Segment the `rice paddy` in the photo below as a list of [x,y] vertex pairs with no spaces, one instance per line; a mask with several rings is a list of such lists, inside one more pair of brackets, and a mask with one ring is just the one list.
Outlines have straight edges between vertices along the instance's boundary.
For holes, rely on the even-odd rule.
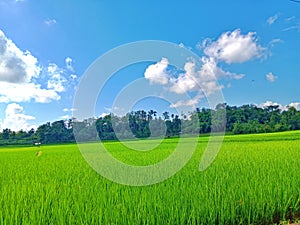
[[[196,152],[184,168],[168,180],[154,185],[139,187],[126,186],[107,180],[93,170],[84,160],[75,144],[40,146],[42,147],[0,147],[0,225],[9,224],[183,224],[276,224],[299,221],[300,214],[300,131],[269,134],[226,136],[221,149],[216,159],[210,167],[203,172],[199,172],[199,163],[209,137],[200,137]],[[147,152],[136,152],[129,149],[119,142],[109,142],[105,143],[106,148],[117,158],[128,164],[137,165],[146,165],[158,162],[170,155],[176,146],[178,139],[165,139],[155,150]],[[146,144],[154,140],[143,140]]]

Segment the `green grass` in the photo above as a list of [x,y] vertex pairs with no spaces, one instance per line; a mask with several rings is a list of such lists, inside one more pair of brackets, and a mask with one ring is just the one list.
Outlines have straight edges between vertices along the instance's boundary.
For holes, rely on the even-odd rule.
[[[5,224],[178,224],[275,224],[281,221],[298,220],[300,216],[300,132],[285,132],[281,133],[252,135],[226,136],[222,147],[214,163],[204,172],[198,171],[201,156],[208,141],[207,137],[200,138],[197,149],[193,157],[181,171],[166,181],[151,186],[139,187],[126,186],[114,183],[104,178],[91,169],[82,157],[76,145],[57,145],[37,147],[7,148],[0,148],[0,225]],[[114,156],[124,162],[136,165],[146,165],[158,162],[171,154],[179,139],[166,139],[160,146],[153,150],[145,152],[136,152],[128,149],[122,144],[118,142],[109,142],[104,144]],[[146,140],[139,143],[146,145],[155,140]],[[35,156],[38,150],[43,151],[40,157]]]

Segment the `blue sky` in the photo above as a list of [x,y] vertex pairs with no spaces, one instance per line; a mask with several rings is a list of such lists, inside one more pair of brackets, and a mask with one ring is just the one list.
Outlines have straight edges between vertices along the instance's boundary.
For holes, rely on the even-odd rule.
[[[0,0],[0,129],[8,127],[14,130],[36,127],[44,122],[71,118],[75,91],[85,71],[99,56],[120,45],[136,41],[149,40],[160,40],[175,43],[191,50],[201,57],[203,65],[212,69],[207,76],[214,75],[218,81],[226,102],[231,105],[238,105],[250,103],[261,105],[275,103],[285,106],[291,104],[299,108],[300,56],[300,4],[287,0],[269,1],[265,0],[243,1],[197,1],[193,0],[183,1],[122,1],[92,0],[88,1],[60,0]],[[149,82],[167,86],[171,92],[180,86],[184,91],[197,93],[187,80],[187,71],[183,72],[181,78],[171,79],[172,75],[169,71],[168,58],[151,64],[143,63],[126,68],[118,73],[112,80],[111,85],[103,90],[105,98],[98,99],[96,114],[108,113],[111,108],[114,97],[123,86],[138,78],[146,78]],[[153,105],[159,110],[169,110],[165,102],[148,99],[140,107]],[[193,73],[193,77],[206,75],[204,66]],[[204,106],[204,99],[198,98],[193,102],[196,107]],[[213,86],[207,86],[208,91],[215,91]],[[161,82],[165,76],[166,82]]]

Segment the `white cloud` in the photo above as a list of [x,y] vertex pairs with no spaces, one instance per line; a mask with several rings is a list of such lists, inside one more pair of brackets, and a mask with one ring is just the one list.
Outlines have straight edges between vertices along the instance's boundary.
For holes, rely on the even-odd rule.
[[199,95],[187,101],[185,101],[181,100],[175,103],[172,103],[170,106],[170,108],[179,108],[185,106],[191,107],[195,107],[199,101],[203,96]]
[[285,19],[287,22],[293,21],[296,17],[294,16],[292,16]]
[[0,82],[21,83],[28,82],[34,77],[38,77],[40,73],[41,69],[37,63],[37,59],[28,51],[22,52],[11,40],[7,38],[0,29]]
[[[111,107],[104,107],[104,108],[108,113],[106,114],[110,114],[111,113],[118,116],[122,116],[126,114],[127,113],[128,113],[127,109],[125,107],[113,106],[114,107],[109,108]],[[103,116],[105,114],[104,112]]]
[[300,102],[294,102],[292,103],[291,103],[287,106],[289,107],[293,107],[297,109],[298,110],[300,110]]
[[1,129],[9,128],[10,129],[14,131],[18,131],[22,129],[25,130],[29,130],[32,128],[36,128],[36,126],[32,125],[29,124],[28,121],[33,120],[36,118],[34,116],[26,115],[24,111],[23,107],[18,104],[14,103],[10,103],[12,104],[8,104],[5,113],[5,118],[0,124]]
[[180,74],[178,78],[173,78],[170,80],[172,84],[170,90],[176,93],[180,94],[184,93],[188,91],[197,91],[201,90],[208,96],[216,92],[222,90],[223,86],[218,84],[217,80],[223,78],[236,79],[240,79],[245,75],[232,73],[225,71],[218,67],[216,61],[212,58],[202,57],[202,66],[198,71],[194,62],[187,62],[184,67],[185,73]]
[[264,103],[257,105],[257,106],[262,108],[266,108],[270,106],[278,106],[278,108],[282,111],[286,111],[290,108],[288,107],[293,107],[297,109],[298,110],[300,110],[300,102],[293,102],[287,105],[283,105],[279,103],[268,100]]
[[64,85],[67,81],[65,77],[63,76],[64,70],[58,67],[56,64],[52,63],[48,65],[47,71],[50,78],[47,85],[48,89],[52,89],[57,92],[61,92],[65,91],[65,87]]
[[278,106],[278,108],[282,111],[287,110],[287,107],[276,102],[274,102],[269,100],[261,104],[257,105],[258,107],[263,108],[268,108],[270,106]]
[[[74,108],[65,108],[64,107],[63,112],[68,113],[69,112],[73,112],[77,110]],[[61,118],[59,119],[66,120],[71,118],[71,115],[67,114],[59,117]]]
[[76,80],[77,79],[77,75],[73,74],[71,74],[70,77],[72,80]]
[[74,108],[65,108],[64,107],[63,112],[73,112],[77,110]]
[[[167,59],[163,59],[155,65],[150,65],[147,69],[144,75],[146,79],[153,83],[155,82],[160,84],[169,85],[169,90],[178,94],[182,94],[186,92],[192,91],[196,91],[202,88],[206,95],[209,95],[223,88],[217,84],[217,79],[225,78],[236,79],[240,79],[245,75],[232,73],[223,70],[217,66],[217,62],[212,58],[202,57],[202,61],[203,65],[198,71],[196,68],[196,64],[192,61],[186,62],[184,69],[184,73],[179,74],[178,78],[172,77],[168,74],[167,74],[166,70],[169,65]],[[152,73],[148,72],[151,70]]]
[[288,27],[282,30],[283,31],[288,31],[295,30],[299,32],[300,30],[300,21],[296,21],[298,22],[294,22],[294,25]]
[[58,22],[54,19],[47,18],[49,19],[44,20],[44,22],[47,26],[51,26],[56,24]]
[[268,100],[266,102],[260,105],[260,107],[265,108],[269,107],[270,106],[281,106],[279,103]]
[[60,98],[56,91],[52,90],[42,89],[40,85],[38,84],[31,83],[19,84],[0,82],[0,102],[4,103],[15,102],[29,102],[32,100],[39,103],[48,103],[54,100],[59,100]]
[[104,113],[100,114],[99,118],[100,117],[104,118],[106,116],[110,114],[111,113]]
[[70,119],[72,117],[69,115],[64,115],[60,117],[60,119],[65,120]]
[[281,30],[283,31],[289,31],[293,30],[300,31],[300,21],[298,19],[297,20],[295,16],[291,16],[293,17],[286,18],[286,21],[289,25],[290,26]]
[[74,72],[73,63],[73,59],[69,57],[68,56],[65,60],[66,68],[71,71]]
[[217,41],[213,42],[206,40],[205,39],[203,43],[204,49],[204,53],[208,56],[220,61],[224,61],[229,64],[234,63],[240,63],[248,61],[252,59],[262,57],[265,50],[262,46],[260,46],[254,32],[250,32],[247,34],[243,35],[239,29],[237,29],[231,32],[225,32],[219,37]]
[[269,45],[273,47],[274,45],[278,43],[282,43],[283,41],[281,39],[277,38],[272,40],[269,42]]
[[150,65],[146,70],[144,74],[145,78],[149,80],[151,84],[152,83],[163,84],[167,84],[168,82],[169,76],[167,73],[167,68],[169,64],[168,59],[164,58],[162,58],[161,61],[153,65]]
[[276,76],[271,72],[267,74],[266,75],[266,79],[270,82],[275,82],[276,81],[278,77]]
[[225,87],[217,82],[220,80],[225,79],[240,79],[244,77],[244,74],[238,74],[223,70],[220,66],[219,63],[223,61],[229,64],[234,63],[242,63],[263,56],[265,49],[258,44],[258,41],[254,32],[250,32],[246,34],[241,34],[241,31],[238,29],[231,32],[225,32],[215,41],[213,41],[206,39],[197,47],[204,51],[204,55],[201,59],[202,64],[200,67],[192,60],[190,60],[185,63],[183,71],[177,76],[172,76],[171,72],[167,70],[169,65],[168,59],[164,58],[159,62],[147,68],[144,75],[151,83],[155,83],[165,85],[169,91],[179,94],[182,94],[188,92],[192,92],[196,94],[196,97],[188,101],[179,101],[171,105],[171,107],[190,106],[197,104],[201,99],[222,90]]
[[185,73],[180,74],[178,77],[179,78],[172,77],[174,78],[171,78],[170,82],[172,86],[170,87],[170,91],[174,92],[178,94],[182,94],[188,91],[194,91],[197,87],[197,81],[195,77],[196,70],[195,67],[195,63],[193,62],[187,62],[184,67]]
[[42,88],[41,84],[34,82],[39,78],[42,68],[38,64],[38,60],[28,51],[23,52],[14,44],[12,40],[8,39],[0,29],[0,102],[8,103],[11,102],[28,102],[32,100],[36,102],[45,103],[61,99],[57,92],[54,88],[48,89]]
[[279,14],[275,14],[275,15],[268,18],[266,22],[270,25],[274,24],[277,19],[279,18]]
[[223,70],[219,67],[218,67],[217,63],[214,58],[212,58],[202,57],[202,61],[203,65],[201,71],[200,70],[201,75],[203,78],[207,76],[211,78],[215,78],[219,79],[225,77],[225,78],[236,79],[240,79],[244,77],[246,75],[242,74],[239,74],[233,73],[226,71]]
[[[145,77],[148,75],[149,82],[159,81],[164,80],[164,82],[159,83],[167,86],[169,91],[179,94],[183,94],[187,92],[196,92],[198,96],[187,102],[179,101],[177,103],[173,103],[170,107],[191,106],[197,104],[201,98],[205,96],[209,96],[223,89],[224,86],[218,84],[218,79],[228,78],[229,79],[240,79],[245,76],[242,74],[237,74],[225,71],[218,67],[216,60],[214,58],[202,57],[202,66],[198,69],[194,61],[187,61],[184,66],[184,72],[178,75],[178,77],[171,76],[171,74],[166,74],[166,70],[169,65],[167,64],[168,60],[164,59],[163,69],[159,69],[160,72],[155,73],[155,77],[145,73]],[[153,68],[150,66],[154,66],[162,62],[157,63],[157,64],[149,66],[148,68]]]

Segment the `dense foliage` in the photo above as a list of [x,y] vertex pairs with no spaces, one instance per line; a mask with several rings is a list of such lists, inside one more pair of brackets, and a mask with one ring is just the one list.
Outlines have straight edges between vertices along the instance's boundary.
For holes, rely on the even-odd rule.
[[199,108],[194,112],[192,112],[188,115],[176,115],[165,112],[161,116],[157,116],[157,112],[152,110],[147,112],[143,110],[134,111],[129,113],[124,116],[118,116],[111,114],[98,118],[92,118],[81,121],[74,119],[56,121],[52,123],[47,123],[40,126],[36,130],[14,132],[9,129],[3,129],[0,135],[0,145],[17,144],[32,144],[36,142],[47,143],[66,143],[75,141],[73,131],[75,126],[79,137],[77,141],[92,141],[101,138],[101,140],[114,140],[118,138],[130,139],[134,137],[139,138],[143,138],[161,136],[178,136],[182,133],[190,133],[196,130],[201,134],[211,132],[212,128],[212,119],[215,115],[215,131],[223,130],[222,121],[218,121],[218,118],[222,118],[221,114],[226,111],[226,132],[237,134],[278,132],[281,131],[296,130],[300,129],[300,112],[293,107],[290,107],[286,110],[281,110],[278,105],[272,105],[265,108],[261,108],[254,105],[232,106],[225,104],[219,104],[215,109]]

